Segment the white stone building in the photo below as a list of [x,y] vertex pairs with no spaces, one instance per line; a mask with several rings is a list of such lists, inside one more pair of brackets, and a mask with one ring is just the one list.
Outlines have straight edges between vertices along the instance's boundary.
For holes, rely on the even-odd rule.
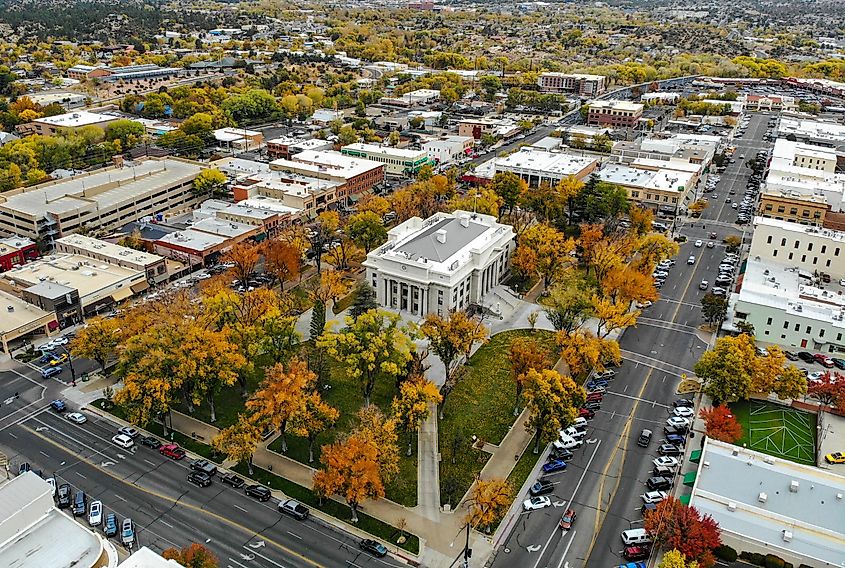
[[511,253],[515,247],[512,227],[497,222],[495,217],[458,210],[452,213],[438,213],[425,220],[413,217],[389,231],[387,243],[368,254],[364,264],[367,270],[367,279],[376,290],[378,302],[383,306],[423,317],[429,313],[446,314],[450,310],[465,310],[472,304],[483,304],[485,294],[501,282],[508,272]]

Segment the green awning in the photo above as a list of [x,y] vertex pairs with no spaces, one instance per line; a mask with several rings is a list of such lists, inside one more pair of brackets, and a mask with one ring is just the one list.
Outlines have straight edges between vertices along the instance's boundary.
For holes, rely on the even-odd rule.
[[694,463],[698,463],[700,460],[702,452],[702,450],[698,449],[700,450],[695,450],[690,453],[690,455],[689,460]]
[[679,500],[683,505],[689,506],[691,495],[689,494],[685,494],[680,497]]
[[693,486],[695,482],[697,475],[697,471],[690,471],[684,475],[683,480],[683,484],[687,486]]

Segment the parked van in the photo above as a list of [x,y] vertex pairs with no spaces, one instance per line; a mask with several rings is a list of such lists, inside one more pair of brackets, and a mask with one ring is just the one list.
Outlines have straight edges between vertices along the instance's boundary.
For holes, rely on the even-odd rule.
[[652,539],[646,530],[642,528],[638,528],[636,529],[632,529],[626,530],[621,533],[621,537],[625,545],[647,544],[652,542]]
[[580,417],[576,418],[572,425],[575,429],[582,430],[586,429],[588,423],[586,419],[583,417]]
[[562,435],[559,440],[556,440],[553,444],[554,448],[560,450],[564,449],[568,450],[577,448],[581,446],[583,442],[566,435]]

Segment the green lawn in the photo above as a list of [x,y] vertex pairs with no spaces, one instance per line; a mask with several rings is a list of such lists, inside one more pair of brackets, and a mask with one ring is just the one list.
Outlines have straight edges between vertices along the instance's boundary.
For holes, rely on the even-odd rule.
[[751,401],[740,401],[730,405],[732,412],[743,428],[743,438],[737,441],[736,445],[745,445],[751,449],[798,463],[809,465],[816,465],[816,438],[817,418],[814,414],[762,401],[753,400]]
[[[253,475],[249,475],[247,464],[241,463],[234,467],[233,470],[256,481],[274,489],[280,490],[290,497],[296,499],[312,508],[318,509],[342,521],[351,524],[351,512],[348,506],[332,500],[319,500],[311,490],[260,468],[253,467]],[[392,544],[396,544],[400,533],[397,528],[365,514],[359,509],[359,522],[353,526]],[[397,545],[414,554],[419,554],[419,538],[415,535],[405,532],[406,542],[401,545]]]
[[[489,454],[471,448],[472,435],[492,444],[499,444],[514,422],[515,387],[510,376],[510,365],[508,361],[508,347],[514,337],[532,335],[531,330],[514,330],[498,334],[492,338],[472,356],[468,373],[447,398],[444,413],[444,419],[439,421],[439,444],[442,460],[440,464],[441,498],[442,504],[450,503],[454,506],[466,492],[489,458]],[[557,360],[554,333],[547,331],[535,331],[534,335],[548,350],[550,360]]]
[[[313,467],[320,467],[320,446],[330,444],[343,434],[349,432],[354,426],[356,412],[364,405],[364,398],[358,383],[345,372],[343,365],[335,361],[331,361],[329,367],[329,382],[332,387],[322,393],[324,400],[340,412],[340,419],[334,428],[321,434],[315,442]],[[417,466],[416,443],[413,444],[414,453],[410,458],[405,455],[406,442],[404,436],[400,436],[400,473],[385,488],[387,498],[406,506],[415,506],[417,502]],[[378,381],[371,398],[373,403],[388,413],[392,399],[396,392],[393,381]],[[287,438],[288,448],[286,456],[303,463],[308,463],[308,440],[288,434]],[[281,439],[277,439],[271,445],[269,449],[281,453]]]

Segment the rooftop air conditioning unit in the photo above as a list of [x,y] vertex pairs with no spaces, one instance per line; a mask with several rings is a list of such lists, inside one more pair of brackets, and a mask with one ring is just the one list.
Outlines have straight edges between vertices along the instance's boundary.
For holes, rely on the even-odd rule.
[[760,492],[758,496],[758,502],[762,503],[766,503],[767,499],[767,494],[764,492]]
[[791,542],[793,535],[792,531],[791,531],[784,529],[782,532],[782,538],[784,542]]
[[796,480],[792,480],[789,487],[789,491],[793,493],[797,493],[799,489],[800,485],[798,481]]
[[728,511],[733,512],[735,512],[737,508],[737,504],[736,503],[731,501],[732,502],[728,502],[727,507]]

